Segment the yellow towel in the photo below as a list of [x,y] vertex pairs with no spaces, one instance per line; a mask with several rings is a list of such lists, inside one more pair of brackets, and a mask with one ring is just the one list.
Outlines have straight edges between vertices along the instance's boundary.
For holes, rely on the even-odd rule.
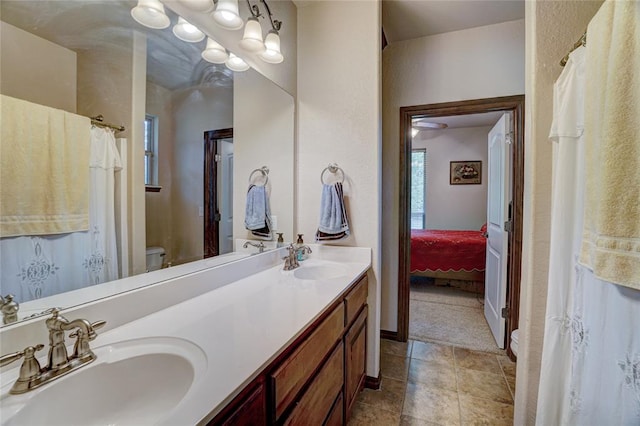
[[585,129],[585,215],[580,262],[592,269],[596,276],[604,280],[640,290],[640,2],[606,0],[588,26],[586,56]]
[[89,183],[90,119],[70,113],[2,95],[1,100],[0,128],[0,237],[23,235],[42,235],[66,233],[87,230],[89,226]]

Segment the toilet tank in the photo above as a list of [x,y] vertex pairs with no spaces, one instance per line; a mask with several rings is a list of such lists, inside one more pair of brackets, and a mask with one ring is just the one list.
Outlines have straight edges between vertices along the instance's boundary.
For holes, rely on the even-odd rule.
[[148,247],[146,250],[146,265],[147,271],[152,271],[161,269],[163,264],[165,254],[165,250],[161,247]]

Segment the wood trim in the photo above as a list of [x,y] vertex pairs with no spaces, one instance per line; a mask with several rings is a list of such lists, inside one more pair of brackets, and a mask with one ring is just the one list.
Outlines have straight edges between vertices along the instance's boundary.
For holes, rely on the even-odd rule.
[[218,185],[217,167],[215,158],[218,153],[217,150],[218,140],[233,137],[233,128],[222,129],[206,131],[204,133],[204,227],[204,258],[215,256],[219,255],[219,220],[216,219],[219,214],[217,183]]
[[[400,108],[399,165],[400,180],[399,185],[399,235],[398,258],[398,302],[397,335],[394,340],[407,341],[409,329],[409,306],[410,288],[409,284],[410,266],[410,195],[409,191],[410,179],[411,133],[411,121],[413,116],[436,117],[471,114],[495,111],[514,111],[514,141],[512,155],[513,199],[513,231],[509,235],[509,252],[508,257],[509,279],[507,286],[507,300],[510,308],[507,323],[506,340],[518,325],[522,244],[524,173],[524,95],[512,96],[403,107]],[[395,338],[387,331],[386,338]]]
[[364,387],[370,389],[376,390],[380,389],[381,381],[380,373],[379,372],[377,377],[365,376]]
[[385,330],[380,330],[380,337],[383,339],[394,340],[398,340],[398,332],[396,332]]

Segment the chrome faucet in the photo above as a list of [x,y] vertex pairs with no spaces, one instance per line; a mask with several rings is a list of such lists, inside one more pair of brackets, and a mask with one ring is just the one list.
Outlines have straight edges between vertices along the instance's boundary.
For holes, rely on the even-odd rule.
[[[45,322],[49,332],[49,349],[46,367],[42,368],[35,357],[35,352],[45,348],[42,344],[28,347],[22,351],[0,357],[0,367],[24,357],[18,380],[14,384],[9,393],[14,394],[19,394],[27,392],[81,367],[95,360],[96,356],[90,348],[89,343],[97,337],[95,330],[105,325],[106,321],[99,321],[92,323],[84,319],[78,319],[70,321],[59,315],[59,309],[53,309],[51,318],[48,318]],[[73,355],[69,356],[65,345],[65,334],[66,330],[76,330],[69,336],[76,338]]]
[[14,295],[10,294],[4,297],[0,296],[0,310],[2,313],[3,320],[3,324],[8,324],[18,321],[18,315],[19,305],[14,299]]
[[254,247],[258,248],[258,253],[263,253],[265,249],[265,244],[261,241],[258,243],[254,243],[250,241],[246,241],[243,245],[243,248],[247,248],[250,245]]
[[310,247],[306,245],[303,245],[296,248],[296,256],[297,258],[302,260],[306,259],[305,255],[313,253]]
[[295,269],[300,266],[298,261],[297,258],[297,251],[294,247],[293,244],[292,244],[287,247],[288,253],[288,255],[282,258],[285,260],[283,270],[288,271]]

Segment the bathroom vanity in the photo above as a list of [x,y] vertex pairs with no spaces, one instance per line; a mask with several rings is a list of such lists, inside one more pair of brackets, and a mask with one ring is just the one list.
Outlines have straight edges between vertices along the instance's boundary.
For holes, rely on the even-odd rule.
[[[0,404],[2,424],[32,424],[44,421],[51,424],[230,424],[346,424],[354,400],[365,379],[368,281],[367,272],[371,265],[371,250],[367,248],[312,246],[313,254],[294,271],[282,271],[284,249],[273,250],[66,310],[60,313],[68,319],[106,320],[107,324],[91,344],[97,358],[90,364],[32,391],[19,395],[9,395],[8,391],[18,374],[19,361],[2,369]],[[4,328],[0,332],[3,354],[48,341],[43,317]],[[73,393],[74,410],[57,400]],[[44,363],[46,359],[46,350],[35,355]],[[67,337],[68,352],[72,351],[73,339]]]

